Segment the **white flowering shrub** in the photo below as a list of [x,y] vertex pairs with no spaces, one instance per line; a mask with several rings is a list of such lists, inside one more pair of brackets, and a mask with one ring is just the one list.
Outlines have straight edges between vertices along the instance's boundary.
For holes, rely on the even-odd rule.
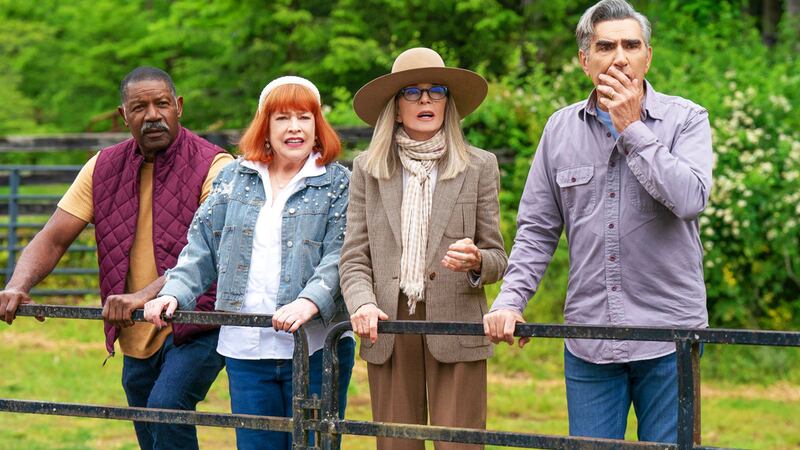
[[[781,93],[758,92],[755,86],[743,86],[730,79],[729,92],[724,98],[725,113],[712,118],[715,151],[714,186],[709,206],[701,218],[701,229],[705,255],[706,278],[712,315],[717,323],[789,328],[800,318],[800,228],[800,131],[797,127],[797,108]],[[734,74],[728,73],[725,78],[734,78]]]

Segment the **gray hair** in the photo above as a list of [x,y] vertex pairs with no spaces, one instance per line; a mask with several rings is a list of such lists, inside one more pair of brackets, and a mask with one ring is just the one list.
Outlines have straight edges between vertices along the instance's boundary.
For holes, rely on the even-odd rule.
[[638,22],[641,28],[645,45],[650,48],[651,29],[650,22],[645,16],[638,12],[625,0],[602,0],[585,11],[580,20],[576,28],[576,39],[580,50],[585,53],[589,52],[590,45],[594,32],[594,25],[600,22],[614,20],[634,19]]
[[142,81],[160,81],[164,82],[170,91],[173,97],[177,98],[176,89],[172,79],[169,74],[162,70],[151,66],[140,66],[128,73],[120,83],[119,92],[122,105],[124,105],[127,100],[127,89],[128,85]]

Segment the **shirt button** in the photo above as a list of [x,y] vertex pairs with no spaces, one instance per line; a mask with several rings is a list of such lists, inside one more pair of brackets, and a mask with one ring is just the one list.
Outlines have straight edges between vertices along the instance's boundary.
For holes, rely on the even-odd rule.
[[432,280],[434,280],[436,277],[436,272],[431,272],[429,275],[429,279]]
[[610,229],[613,229],[614,228],[614,224],[612,223],[608,225],[609,230]]
[[612,192],[609,194],[610,198],[615,198],[615,194],[616,193]]
[[614,286],[610,289],[615,292],[617,291],[617,286]]
[[288,241],[286,245],[290,248],[293,247],[293,243],[292,241]]
[[612,262],[614,262],[616,259],[617,258],[613,255],[609,257],[609,260]]
[[609,137],[610,137],[613,135],[609,132],[607,132],[606,136]]
[[575,182],[578,180],[574,177],[572,177],[571,180],[571,182]]
[[291,208],[288,210],[289,214],[294,214],[296,212],[295,208]]

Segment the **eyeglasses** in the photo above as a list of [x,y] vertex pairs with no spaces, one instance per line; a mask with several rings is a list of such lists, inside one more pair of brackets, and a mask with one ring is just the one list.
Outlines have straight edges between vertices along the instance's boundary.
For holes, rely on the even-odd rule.
[[398,95],[403,97],[405,100],[413,102],[417,101],[422,97],[423,93],[427,92],[430,99],[434,101],[441,100],[448,96],[448,89],[446,86],[436,85],[426,89],[414,87],[408,87],[400,89]]

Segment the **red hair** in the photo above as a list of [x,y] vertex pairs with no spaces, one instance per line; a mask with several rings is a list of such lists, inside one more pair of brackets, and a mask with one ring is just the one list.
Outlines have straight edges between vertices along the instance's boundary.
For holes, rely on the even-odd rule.
[[312,91],[305,87],[297,84],[285,84],[277,87],[267,96],[253,120],[239,141],[239,149],[246,160],[259,161],[269,164],[273,158],[273,153],[266,151],[265,144],[268,140],[270,117],[274,112],[301,111],[307,111],[313,114],[315,121],[315,143],[314,150],[322,155],[317,161],[317,166],[323,166],[335,160],[341,152],[341,143],[337,134],[324,118],[316,96]]

